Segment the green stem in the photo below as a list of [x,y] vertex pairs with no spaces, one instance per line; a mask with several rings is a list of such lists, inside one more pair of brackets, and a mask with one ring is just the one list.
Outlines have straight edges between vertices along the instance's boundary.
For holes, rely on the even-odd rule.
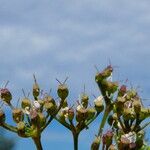
[[41,137],[39,136],[40,137],[36,137],[32,138],[36,146],[36,149],[39,150],[43,150],[41,142]]
[[110,111],[109,107],[106,107],[102,120],[102,121],[99,128],[98,136],[102,137],[100,136],[102,136],[103,129],[107,119],[108,115],[109,115]]
[[74,150],[78,150],[78,140],[79,134],[77,133],[73,133],[73,137],[74,145]]
[[18,133],[17,132],[17,128],[7,124],[8,123],[2,123],[1,126],[6,129],[12,132]]

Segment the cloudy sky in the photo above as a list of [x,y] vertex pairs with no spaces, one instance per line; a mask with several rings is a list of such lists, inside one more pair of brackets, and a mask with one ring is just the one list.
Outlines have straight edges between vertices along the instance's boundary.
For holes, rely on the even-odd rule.
[[[21,95],[21,88],[27,90],[31,89],[33,81],[32,74],[35,73],[40,84],[43,89],[49,90],[50,88],[55,89],[51,92],[54,94],[58,84],[54,78],[59,78],[62,82],[68,75],[69,77],[68,84],[70,88],[70,102],[75,101],[78,97],[79,93],[83,91],[83,85],[86,84],[86,91],[91,95],[93,94],[98,95],[99,93],[96,85],[94,81],[94,76],[96,72],[94,65],[97,65],[100,70],[109,64],[109,60],[111,61],[112,65],[117,66],[113,75],[113,79],[123,82],[127,79],[135,87],[139,86],[139,92],[143,98],[150,99],[149,91],[150,76],[149,78],[150,70],[150,8],[149,10],[150,0],[138,0],[134,1],[128,0],[41,0],[0,0],[0,62],[1,66],[0,77],[1,86],[3,86],[8,79],[10,82],[8,86],[11,89],[15,100]],[[72,141],[70,133],[58,124],[54,122],[52,124],[43,135],[43,144],[45,150],[52,149],[55,147],[59,150],[61,144],[62,149],[72,149]],[[88,133],[82,134],[80,138],[81,142],[80,149],[87,150],[98,128],[98,122],[91,126],[91,130],[88,131]],[[17,139],[18,143],[16,150],[24,150],[28,147],[34,150],[34,146],[31,140],[27,140]],[[149,106],[150,100],[143,103]],[[22,148],[23,144],[27,144]],[[86,138],[87,143],[84,143]]]

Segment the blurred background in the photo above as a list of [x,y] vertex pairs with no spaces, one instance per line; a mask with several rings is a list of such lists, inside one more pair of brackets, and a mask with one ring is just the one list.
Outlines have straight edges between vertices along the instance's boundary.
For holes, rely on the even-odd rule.
[[[93,99],[92,94],[98,95],[100,94],[94,79],[96,71],[94,64],[101,70],[111,62],[113,66],[117,66],[113,74],[113,80],[118,80],[122,85],[128,78],[128,85],[136,88],[143,99],[143,104],[149,108],[150,102],[150,51],[150,0],[137,0],[135,1],[127,0],[56,0],[0,0],[0,74],[0,84],[2,88],[5,85],[6,81],[10,81],[7,87],[10,89],[13,95],[13,100],[16,105],[17,99],[23,96],[21,89],[23,88],[28,93],[32,88],[34,72],[42,89],[48,91],[52,87],[52,95],[56,97],[56,90],[58,84],[54,78],[58,78],[62,82],[68,75],[69,79],[67,83],[70,89],[70,94],[68,100],[70,105],[76,101],[83,90],[84,84],[92,102]],[[51,125],[47,128],[42,137],[44,150],[54,149],[59,150],[59,149],[68,150],[73,149],[71,133],[57,122],[53,121]],[[11,145],[15,144],[14,150],[18,150],[35,149],[34,145],[30,139],[25,139],[19,138],[14,134],[0,130],[0,146],[6,145],[5,142]],[[96,133],[97,133],[101,115],[90,127],[89,131],[84,131],[79,138],[79,149],[88,150]],[[8,116],[6,121],[11,121],[11,115],[9,109],[5,107]]]

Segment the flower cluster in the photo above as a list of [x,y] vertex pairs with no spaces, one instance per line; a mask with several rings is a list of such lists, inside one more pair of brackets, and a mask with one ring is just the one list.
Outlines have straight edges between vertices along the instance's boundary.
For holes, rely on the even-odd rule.
[[[139,148],[143,146],[144,138],[139,134],[149,123],[149,122],[144,125],[143,126],[143,121],[148,118],[150,117],[150,109],[146,108],[142,105],[142,101],[136,90],[132,88],[128,89],[126,85],[121,85],[121,86],[116,82],[110,81],[109,79],[112,75],[113,70],[112,66],[109,65],[109,66],[105,68],[102,72],[96,74],[96,75],[95,79],[101,92],[105,102],[104,115],[102,121],[98,134],[99,138],[103,138],[103,145],[106,149],[114,147],[114,144],[112,147],[112,139],[113,139],[112,135],[110,131],[105,134],[102,137],[102,133],[105,122],[107,120],[113,132],[117,137],[116,145],[118,145],[117,149],[123,150],[128,149],[135,149]],[[100,147],[98,145],[98,147],[96,150]]]
[[55,119],[67,128],[72,132],[73,136],[78,136],[83,129],[88,129],[88,125],[94,121],[97,117],[103,110],[104,109],[103,98],[104,97],[100,96],[94,100],[94,105],[92,106],[90,105],[89,107],[89,96],[87,94],[83,93],[81,95],[80,101],[77,101],[77,104],[70,107],[68,105],[67,100],[65,100],[63,106],[60,110],[58,114],[55,118]]
[[33,95],[33,99],[30,98],[26,96],[24,92],[24,99],[23,97],[20,101],[21,105],[18,109],[13,106],[12,95],[8,88],[2,88],[0,91],[0,97],[2,101],[1,102],[6,105],[10,107],[12,111],[12,118],[15,123],[16,123],[16,127],[11,125],[6,122],[6,116],[4,110],[0,109],[0,126],[5,128],[6,129],[16,133],[20,136],[26,138],[31,137],[35,142],[39,141],[36,139],[40,139],[42,131],[46,128],[55,117],[62,107],[63,104],[69,92],[67,86],[64,84],[59,84],[57,92],[60,99],[60,103],[56,105],[56,102],[53,97],[47,94],[41,95],[40,87],[39,86],[36,80],[35,75],[34,77],[34,81],[32,95]]
[[[100,92],[101,92],[99,96],[92,100],[90,100],[90,96],[84,92],[81,95],[79,100],[73,105],[69,106],[67,100],[69,93],[69,89],[65,83],[67,79],[62,83],[58,80],[59,84],[57,91],[58,98],[54,98],[49,94],[44,94],[40,88],[34,75],[34,82],[32,90],[32,97],[27,96],[23,90],[24,96],[20,101],[20,107],[14,107],[12,95],[9,89],[5,87],[0,89],[1,106],[0,109],[0,126],[10,131],[17,133],[20,137],[27,138],[32,138],[38,150],[42,150],[41,137],[42,133],[51,122],[54,119],[69,130],[71,131],[73,137],[74,145],[74,150],[78,150],[78,138],[80,134],[84,129],[88,129],[90,124],[101,114],[102,116],[98,132],[91,146],[91,150],[99,150],[100,147],[104,150],[136,150],[140,149],[146,150],[147,146],[144,140],[144,131],[145,127],[149,125],[150,122],[146,122],[146,118],[150,118],[150,109],[143,106],[141,98],[138,93],[134,88],[129,88],[125,85],[121,85],[117,82],[112,80],[113,67],[109,64],[103,71],[96,73],[95,80],[98,85]],[[3,105],[10,107],[12,114],[12,119],[15,125],[10,125],[7,121],[5,111],[2,107]],[[103,133],[106,123],[109,123],[110,129]],[[59,99],[59,102],[56,101]]]

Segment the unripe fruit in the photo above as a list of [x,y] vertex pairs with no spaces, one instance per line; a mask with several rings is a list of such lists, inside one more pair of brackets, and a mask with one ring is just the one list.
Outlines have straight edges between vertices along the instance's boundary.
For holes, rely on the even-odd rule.
[[19,123],[21,121],[23,121],[24,115],[21,109],[15,108],[17,109],[13,109],[12,114],[14,122]]
[[4,88],[0,90],[1,98],[3,101],[9,104],[10,104],[11,99],[12,101],[12,96],[10,92],[7,88]]
[[54,115],[57,110],[57,106],[51,102],[48,102],[44,104],[44,107],[50,115]]
[[78,110],[77,109],[76,120],[79,122],[83,121],[87,119],[87,110],[84,108],[82,108]]
[[64,84],[60,84],[58,87],[57,93],[59,97],[63,100],[65,100],[67,97],[69,93],[69,91],[66,85]]
[[86,108],[88,107],[88,103],[89,97],[85,94],[84,93],[81,97],[81,103],[85,109]]
[[104,110],[104,106],[103,101],[96,101],[95,103],[95,107],[96,111],[100,113],[101,112]]
[[28,98],[24,98],[21,103],[21,106],[24,110],[27,106],[28,107],[30,108],[31,106],[31,102]]

